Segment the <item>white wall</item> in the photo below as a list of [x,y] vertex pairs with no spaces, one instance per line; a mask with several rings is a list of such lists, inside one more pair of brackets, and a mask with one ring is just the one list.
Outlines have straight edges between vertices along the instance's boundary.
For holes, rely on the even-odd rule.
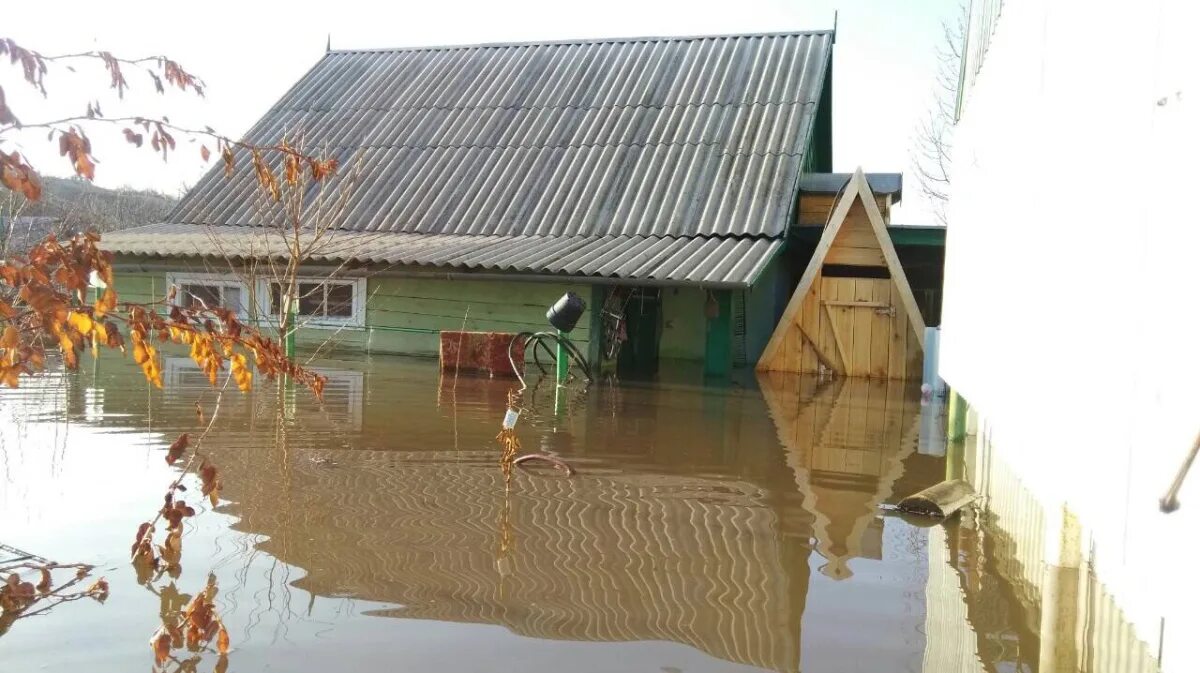
[[1164,667],[1167,671],[1200,671],[1200,571],[1200,464],[1182,492],[1182,509],[1167,517],[1156,505],[1200,427],[1200,112],[1198,12],[1192,0],[1116,2],[1008,0],[974,88],[968,92],[956,138],[947,253],[941,360],[942,375],[986,420],[997,459],[1005,461],[1051,514],[1065,504],[1080,520],[1094,544],[1097,571],[1153,650],[1158,647],[1160,620],[1165,618]]

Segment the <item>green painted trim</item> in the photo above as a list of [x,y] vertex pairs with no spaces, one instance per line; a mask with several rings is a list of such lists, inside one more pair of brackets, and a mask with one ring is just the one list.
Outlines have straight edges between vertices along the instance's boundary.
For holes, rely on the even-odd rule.
[[750,279],[748,286],[739,290],[743,292],[752,291],[763,275],[780,256],[783,252],[787,244],[778,246]]
[[603,286],[593,285],[591,289],[591,294],[589,310],[589,337],[587,353],[588,361],[594,375],[599,372],[601,349],[601,342],[603,338],[603,318],[602,313],[606,294],[606,290]]
[[[934,247],[945,247],[946,233],[946,227],[933,226],[891,225],[886,228],[894,245]],[[824,227],[807,225],[805,226],[796,226],[791,229],[792,238],[797,241],[815,244],[820,240]]]
[[732,371],[732,293],[727,290],[711,291],[718,305],[717,317],[706,320],[705,360],[705,375],[713,377],[728,377]]

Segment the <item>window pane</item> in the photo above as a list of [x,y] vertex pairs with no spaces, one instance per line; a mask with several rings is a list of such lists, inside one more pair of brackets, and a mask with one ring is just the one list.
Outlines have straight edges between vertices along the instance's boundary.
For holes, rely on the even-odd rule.
[[327,313],[328,317],[349,318],[353,316],[353,285],[347,284],[329,284],[327,287]]
[[281,291],[281,285],[278,283],[270,283],[270,312],[272,316],[280,316]]
[[241,289],[237,287],[230,287],[228,286],[223,288],[224,292],[224,299],[223,306],[226,308],[236,312],[242,311]]
[[201,309],[206,307],[212,308],[221,306],[220,288],[216,286],[192,284],[182,285],[181,307],[188,308]]
[[302,316],[324,316],[322,285],[311,283],[299,283],[299,290],[300,298],[298,314]]

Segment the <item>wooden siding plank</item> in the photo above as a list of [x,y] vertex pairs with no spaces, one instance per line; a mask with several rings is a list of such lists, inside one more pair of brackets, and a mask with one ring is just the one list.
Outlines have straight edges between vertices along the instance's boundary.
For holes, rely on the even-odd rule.
[[889,376],[888,367],[889,355],[891,344],[891,331],[895,318],[890,314],[891,302],[890,280],[875,279],[872,284],[872,299],[876,304],[884,304],[887,308],[879,312],[872,310],[870,375],[875,378],[885,379]]
[[810,343],[809,347],[804,349],[798,370],[807,373],[819,373],[818,360],[824,354],[827,362],[826,366],[831,370],[837,371],[833,364],[834,358],[827,356],[832,352],[822,347],[821,336],[821,323],[819,289],[819,283],[812,288],[804,302],[799,318],[801,330]]
[[907,371],[908,329],[906,312],[902,304],[898,300],[899,289],[892,283],[888,283],[888,289],[891,300],[896,310],[896,316],[891,322],[891,337],[889,349],[888,376],[894,379],[902,379],[906,377]]
[[[869,376],[871,372],[871,363],[872,347],[871,343],[872,329],[875,314],[873,309],[862,306],[856,306],[847,309],[851,315],[852,343],[854,367],[853,376]],[[858,302],[870,302],[873,298],[874,279],[854,278],[854,293],[851,301]]]
[[825,264],[838,264],[862,266],[886,266],[886,261],[877,246],[871,247],[858,247],[846,245],[836,245],[825,259]]

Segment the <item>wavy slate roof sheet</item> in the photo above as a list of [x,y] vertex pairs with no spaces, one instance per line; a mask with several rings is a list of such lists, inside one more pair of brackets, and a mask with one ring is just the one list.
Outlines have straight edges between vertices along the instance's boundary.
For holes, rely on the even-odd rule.
[[[246,139],[255,144],[277,143],[283,135],[302,136],[307,147],[324,147],[361,172],[349,191],[342,228],[354,231],[486,237],[569,237],[573,240],[642,237],[674,238],[703,237],[706,246],[727,246],[726,238],[776,238],[786,232],[831,53],[832,31],[728,36],[643,38],[329,52],[251,129]],[[237,175],[228,179],[217,166],[192,189],[168,219],[173,224],[256,225],[258,191],[245,151],[239,152]]]
[[[628,280],[651,284],[675,284],[698,283],[714,288],[748,287],[784,244],[782,239],[624,236],[592,237],[516,236],[474,236],[365,232],[333,232],[317,245],[311,261],[455,269],[479,272],[506,272],[565,275]],[[102,242],[112,252],[140,255],[237,258],[287,258],[282,238],[257,227],[226,227],[218,229],[166,223],[106,235]]]

